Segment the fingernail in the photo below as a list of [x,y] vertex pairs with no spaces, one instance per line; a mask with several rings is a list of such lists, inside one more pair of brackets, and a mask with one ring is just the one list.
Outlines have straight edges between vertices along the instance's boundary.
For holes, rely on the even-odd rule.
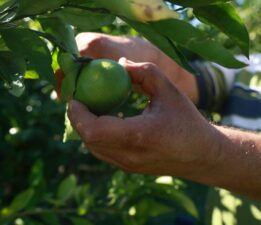
[[126,63],[127,59],[125,57],[121,57],[118,62],[119,64],[124,65]]
[[136,63],[130,60],[126,59],[126,62],[130,64],[133,64]]
[[126,57],[121,57],[119,60],[119,64],[123,65],[124,64],[128,63],[129,64],[133,64],[134,62],[125,58]]

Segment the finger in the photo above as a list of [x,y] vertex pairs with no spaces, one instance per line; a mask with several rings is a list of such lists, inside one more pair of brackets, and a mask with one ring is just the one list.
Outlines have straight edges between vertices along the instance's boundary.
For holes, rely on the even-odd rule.
[[136,85],[140,86],[143,91],[147,94],[152,97],[158,96],[159,97],[166,93],[166,90],[169,90],[170,87],[173,88],[171,83],[166,79],[164,74],[163,73],[155,64],[151,63],[135,63],[125,59],[126,58],[120,58],[119,63],[123,65],[128,72],[131,78],[134,85]]
[[128,146],[130,142],[135,142],[137,134],[136,130],[142,129],[141,124],[142,117],[138,116],[130,119],[122,119],[112,116],[104,116],[98,117],[90,112],[84,105],[74,100],[69,103],[68,116],[73,126],[77,131],[85,143],[89,144],[109,147],[114,149]]
[[70,120],[72,125],[77,131],[82,138],[84,138],[88,139],[88,137],[89,137],[93,127],[96,119],[98,118],[88,110],[87,107],[79,102],[74,100],[71,100],[69,103],[68,112],[68,116]]
[[121,47],[124,45],[124,41],[125,39],[108,35],[103,34],[86,32],[87,33],[81,33],[76,36],[76,40],[78,48],[79,49],[82,56],[88,56],[94,58],[106,58],[114,60],[118,60],[121,56],[125,55],[127,50]]
[[124,151],[119,151],[107,152],[107,149],[103,148],[88,148],[88,149],[93,156],[102,161],[106,162],[118,168],[125,170],[125,171],[134,172],[133,168],[135,168],[136,167],[132,166],[135,162],[136,161],[132,162],[132,161]]
[[90,112],[84,105],[72,99],[69,104],[68,116],[74,128],[77,130],[90,152],[100,159],[108,162],[124,169],[131,169],[136,167],[138,161],[137,158],[142,152],[144,142],[147,135],[144,131],[144,127],[147,127],[144,121],[144,116],[141,115],[134,117],[123,119],[111,116],[104,116],[98,117]]

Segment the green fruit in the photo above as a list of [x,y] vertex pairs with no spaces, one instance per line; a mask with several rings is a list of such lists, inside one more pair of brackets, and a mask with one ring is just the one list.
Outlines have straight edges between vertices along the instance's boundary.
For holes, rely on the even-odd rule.
[[98,115],[105,114],[109,113],[123,103],[127,98],[131,90],[131,81],[129,76],[125,69],[121,65],[116,62],[112,60],[104,59],[98,59],[92,61],[83,67],[79,75],[76,85],[74,97],[77,100],[83,103],[93,112]]

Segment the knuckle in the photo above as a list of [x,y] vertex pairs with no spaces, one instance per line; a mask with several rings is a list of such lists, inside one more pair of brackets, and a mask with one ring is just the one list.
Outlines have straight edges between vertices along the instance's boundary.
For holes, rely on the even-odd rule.
[[136,151],[144,146],[144,134],[142,132],[129,130],[129,131],[124,133],[124,138],[122,144],[123,142],[123,147],[130,149],[130,148]]
[[103,46],[101,45],[104,43],[106,39],[107,38],[102,35],[95,35],[89,38],[88,39],[88,45],[91,47]]
[[143,66],[144,71],[148,71],[152,72],[156,71],[156,65],[150,62],[146,62],[148,63],[144,63]]
[[160,80],[161,76],[161,72],[159,68],[157,67],[158,66],[152,63],[144,63],[142,67],[143,72],[150,75],[150,77],[157,80],[158,81]]
[[105,36],[100,34],[94,33],[84,32],[86,33],[81,33],[76,36],[76,42],[79,49],[82,55],[94,54],[97,49],[101,48],[101,47],[104,42],[106,38]]
[[84,42],[94,40],[100,37],[101,35],[97,33],[87,32],[83,32],[76,35],[76,40],[77,42],[86,41]]

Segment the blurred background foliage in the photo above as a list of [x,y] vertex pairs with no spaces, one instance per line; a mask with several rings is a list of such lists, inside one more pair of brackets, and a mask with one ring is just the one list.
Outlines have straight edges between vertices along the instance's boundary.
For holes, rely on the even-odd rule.
[[[205,212],[208,187],[195,183],[173,177],[156,177],[125,173],[97,160],[78,142],[61,143],[63,138],[65,105],[58,102],[52,87],[48,82],[34,80],[26,80],[26,91],[19,99],[9,94],[1,82],[0,89],[0,206],[0,224],[31,225],[53,225],[64,224],[87,225],[95,224],[132,225],[182,225],[205,224]],[[236,3],[240,14],[246,24],[250,34],[251,44],[251,52],[261,52],[261,0],[238,0]],[[145,100],[134,93],[122,109],[125,115],[136,115],[144,106]],[[94,31],[117,35],[138,35],[137,32],[120,22]],[[192,17],[190,11],[186,10],[183,17],[213,34],[213,37],[224,40],[224,44],[233,49],[233,43],[226,39],[214,29],[200,23]],[[194,56],[190,56],[192,60]]]
[[240,10],[240,14],[248,29],[250,36],[250,51],[253,53],[260,53],[261,51],[261,25],[260,27],[261,19],[261,2],[258,0],[251,0],[253,1],[245,0],[238,0],[238,9]]
[[[250,41],[250,53],[261,53],[261,25],[260,27],[261,19],[261,1],[257,0],[249,1],[251,0],[234,0],[233,3],[237,10],[241,18],[245,24],[249,33]],[[213,26],[209,26],[199,21],[195,18],[191,9],[186,9],[184,12],[184,18],[189,21],[193,24],[208,32],[212,38],[223,42],[226,47],[231,49],[236,55],[240,52],[233,41],[229,39],[222,33],[217,29],[216,30]],[[193,58],[199,56],[189,56]]]

